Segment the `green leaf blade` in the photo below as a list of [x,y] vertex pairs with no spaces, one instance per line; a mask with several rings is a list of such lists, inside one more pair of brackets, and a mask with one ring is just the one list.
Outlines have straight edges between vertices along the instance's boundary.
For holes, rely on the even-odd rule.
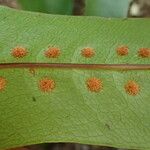
[[[111,146],[125,148],[146,149],[150,149],[150,130],[149,126],[150,122],[150,109],[149,96],[150,74],[149,70],[142,71],[138,70],[125,71],[119,70],[114,70],[66,69],[53,69],[35,68],[35,74],[32,74],[28,68],[8,69],[0,69],[0,77],[5,77],[7,81],[6,89],[0,92],[0,148],[7,148],[47,142],[73,142],[87,144]],[[138,20],[134,19],[128,20],[113,19],[111,20],[94,17],[75,17],[48,15],[36,13],[31,13],[9,9],[2,7],[0,9],[0,50],[0,63],[22,63],[20,62],[36,63],[42,62],[51,63],[104,64],[150,64],[150,59],[140,58],[137,53],[138,49],[142,47],[150,47],[149,42],[149,30],[150,21],[143,19]],[[86,80],[93,76],[99,78],[103,81],[103,88],[101,92],[97,93],[93,93],[88,90],[86,86]],[[44,76],[54,79],[56,83],[56,87],[52,92],[46,93],[42,92],[38,87],[38,83]],[[135,80],[140,86],[140,93],[136,96],[129,95],[125,92],[124,85],[128,80]],[[29,55],[21,59],[16,59],[11,56],[11,49],[18,45],[26,47],[29,51]],[[61,54],[59,58],[53,60],[45,58],[43,53],[49,46],[58,46],[61,50]],[[95,57],[88,59],[83,58],[80,53],[83,47],[90,47],[94,48],[96,53]],[[120,45],[128,45],[130,49],[128,56],[121,57],[117,56],[115,48]]]

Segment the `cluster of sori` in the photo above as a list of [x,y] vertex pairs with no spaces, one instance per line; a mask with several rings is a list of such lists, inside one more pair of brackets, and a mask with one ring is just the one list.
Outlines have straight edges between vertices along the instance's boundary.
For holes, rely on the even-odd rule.
[[[103,90],[103,83],[101,79],[96,77],[91,77],[86,80],[85,83],[87,87],[88,91],[97,93]],[[43,92],[49,92],[53,91],[56,87],[56,84],[54,80],[50,78],[46,77],[45,77],[38,81],[38,85],[39,89]],[[130,80],[126,83],[125,82],[124,88],[127,94],[134,96],[138,94],[140,90],[140,86],[139,85],[136,81]],[[16,47],[12,49],[11,54],[13,57],[18,58],[22,58],[28,55],[29,51],[26,48],[22,47]],[[50,58],[57,58],[61,55],[61,51],[59,48],[55,47],[49,47],[48,49],[44,51],[44,53],[45,57]],[[90,58],[94,56],[95,54],[95,50],[92,48],[88,47],[81,49],[81,55],[86,58]],[[128,46],[121,46],[117,48],[116,47],[116,51],[117,55],[122,56],[128,55],[129,54],[129,50]],[[141,58],[146,58],[150,57],[150,48],[140,48],[138,51],[138,56],[143,57]],[[2,91],[5,89],[7,82],[7,81],[4,77],[0,77],[0,91]],[[34,73],[35,70],[33,68],[29,69],[31,73],[35,74]]]
[[[92,77],[90,78],[88,78],[85,82],[86,85],[89,92],[97,93],[103,90],[103,82],[100,78]],[[53,91],[56,87],[56,83],[54,79],[46,77],[45,77],[41,79],[37,82],[37,86],[38,85],[40,91],[44,92],[46,92],[44,93]],[[124,88],[127,94],[134,96],[138,94],[140,90],[140,87],[138,83],[132,80],[128,81],[124,86]],[[0,77],[0,92],[4,91],[7,86],[6,85],[8,84],[6,78],[2,77]]]
[[[45,57],[50,58],[57,58],[61,55],[61,51],[60,48],[56,47],[49,47],[48,49],[44,51],[44,53]],[[12,56],[16,58],[22,58],[24,57],[29,53],[27,49],[22,47],[15,47],[11,52]],[[90,58],[94,56],[95,54],[95,50],[92,48],[88,47],[81,49],[81,55],[86,58]],[[125,56],[129,54],[129,50],[128,46],[121,46],[116,48],[116,51],[119,56]],[[143,58],[147,58],[150,57],[150,48],[141,48],[136,52],[138,52],[138,56]]]

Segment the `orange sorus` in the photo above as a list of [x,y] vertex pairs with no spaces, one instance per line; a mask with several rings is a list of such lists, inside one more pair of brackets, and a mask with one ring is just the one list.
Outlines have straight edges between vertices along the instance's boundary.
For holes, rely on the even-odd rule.
[[12,49],[14,50],[11,51],[12,56],[14,56],[16,58],[22,58],[26,56],[28,52],[26,48],[20,47],[16,47]]
[[87,58],[90,58],[94,56],[95,54],[95,52],[93,48],[84,48],[83,50],[82,48],[81,55]]
[[50,79],[46,77],[42,79],[39,81],[39,89],[40,87],[41,91],[46,92],[52,91],[55,87],[55,83],[54,80]]
[[150,48],[140,48],[138,52],[139,56],[145,58],[146,58],[150,57]]
[[98,92],[102,89],[103,85],[101,80],[95,77],[93,77],[88,79],[87,78],[86,85],[87,83],[87,88],[92,92]]
[[140,90],[140,86],[134,81],[130,80],[132,81],[128,81],[124,87],[126,92],[130,95],[133,95],[134,96],[138,94]]
[[6,86],[6,79],[2,77],[0,77],[0,91],[2,91]]
[[60,49],[56,47],[49,47],[48,50],[45,51],[45,56],[49,58],[57,58],[60,54]]
[[124,56],[129,54],[128,53],[129,48],[126,46],[121,46],[116,49],[117,50],[117,54],[120,56]]

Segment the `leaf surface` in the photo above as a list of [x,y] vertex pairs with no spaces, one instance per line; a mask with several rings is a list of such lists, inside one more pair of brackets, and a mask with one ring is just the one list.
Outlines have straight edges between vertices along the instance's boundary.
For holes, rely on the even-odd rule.
[[[68,69],[44,68],[36,68],[32,71],[28,68],[4,68],[0,70],[0,76],[6,79],[7,83],[5,89],[0,92],[0,149],[27,145],[48,142],[72,142],[96,145],[102,145],[125,148],[146,149],[150,149],[150,101],[149,103],[150,94],[149,90],[150,86],[150,70],[124,70],[78,69],[72,68]],[[138,56],[138,49],[144,47],[150,47],[149,37],[150,29],[150,20],[146,19],[108,19],[93,17],[77,17],[50,15],[20,11],[1,7],[0,10],[0,63],[64,63],[87,64],[150,64],[150,58],[142,58]],[[92,77],[100,78],[103,83],[103,89],[97,93],[89,91],[86,85],[87,79]],[[44,77],[52,78],[56,82],[56,87],[50,92],[42,92],[38,85],[39,81]],[[141,88],[139,92],[135,97],[125,92],[124,86],[128,80],[135,80]],[[17,59],[11,55],[11,50],[17,46],[21,46],[28,49],[28,55],[23,58]],[[60,48],[62,54],[57,58],[45,58],[44,53],[49,46],[54,46]],[[81,50],[86,47],[94,48],[96,55],[92,58],[84,58],[81,54]],[[127,45],[129,48],[129,54],[126,56],[118,56],[115,48],[121,45]]]

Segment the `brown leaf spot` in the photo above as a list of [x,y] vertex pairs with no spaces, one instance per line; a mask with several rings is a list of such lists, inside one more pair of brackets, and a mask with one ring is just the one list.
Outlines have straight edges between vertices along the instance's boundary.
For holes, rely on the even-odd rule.
[[83,57],[90,58],[94,56],[95,54],[95,52],[93,48],[84,48],[81,52],[81,54]]
[[150,57],[150,48],[140,48],[138,52],[138,55],[143,58],[147,58]]
[[39,87],[41,90],[41,91],[45,92],[49,92],[53,90],[55,88],[55,84],[54,80],[50,79],[46,77],[46,78],[41,79],[39,82]]
[[25,57],[28,53],[27,49],[22,47],[15,47],[12,51],[11,53],[13,57],[17,58],[21,58]]
[[0,78],[0,91],[4,90],[5,86],[6,88],[6,83],[7,83],[5,78],[1,77]]
[[57,58],[60,54],[60,49],[55,47],[49,47],[51,48],[47,48],[49,49],[45,51],[45,56],[49,58]]
[[34,76],[35,76],[36,72],[35,68],[29,68],[29,72]]
[[36,98],[34,97],[32,97],[32,101],[35,102],[36,102]]
[[126,46],[123,46],[119,47],[116,49],[117,53],[119,56],[123,56],[128,55],[128,50],[130,49]]
[[100,92],[98,91],[102,90],[103,85],[101,80],[97,78],[94,77],[92,78],[87,79],[86,84],[87,84],[87,88],[92,92]]
[[126,93],[128,93],[130,95],[134,96],[138,94],[140,90],[140,86],[134,81],[128,81],[126,85],[124,86]]

